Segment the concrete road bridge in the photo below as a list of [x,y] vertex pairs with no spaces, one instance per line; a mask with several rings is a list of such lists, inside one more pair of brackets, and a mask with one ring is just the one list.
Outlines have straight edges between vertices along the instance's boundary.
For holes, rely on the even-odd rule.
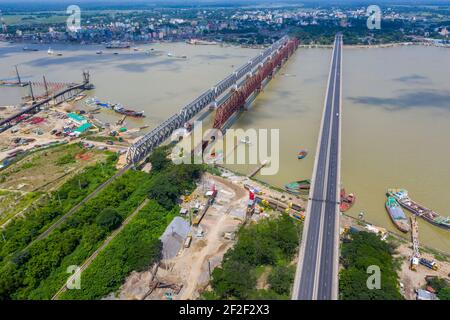
[[307,209],[302,242],[300,249],[299,260],[294,285],[292,300],[336,300],[338,296],[339,232],[340,175],[341,114],[341,80],[342,50],[343,40],[341,34],[337,34],[335,38],[321,126],[318,142],[312,181]]

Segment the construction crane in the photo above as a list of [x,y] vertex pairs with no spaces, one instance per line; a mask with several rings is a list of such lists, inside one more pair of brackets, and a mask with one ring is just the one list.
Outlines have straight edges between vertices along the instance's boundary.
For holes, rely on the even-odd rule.
[[419,235],[418,228],[418,224],[415,216],[410,217],[411,223],[411,233],[413,248],[413,253],[411,258],[411,262],[410,269],[414,271],[415,271],[419,263],[420,259],[419,243],[418,236]]

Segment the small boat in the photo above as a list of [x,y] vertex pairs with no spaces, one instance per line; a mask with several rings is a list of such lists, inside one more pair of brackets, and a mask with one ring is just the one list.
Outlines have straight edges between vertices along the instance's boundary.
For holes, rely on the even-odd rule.
[[34,51],[32,52],[37,51],[39,50],[35,48],[23,47],[23,51]]
[[311,181],[309,179],[305,179],[307,180],[296,181],[289,183],[285,185],[285,190],[291,193],[295,194],[299,194],[303,191],[307,191],[309,190],[311,185]]
[[410,225],[408,219],[405,214],[399,203],[397,201],[393,196],[388,196],[388,197],[385,204],[387,211],[392,221],[399,230],[405,233],[409,232],[410,228]]
[[100,55],[103,54],[103,51],[101,50],[97,51],[96,50],[96,54]]
[[49,56],[50,55],[53,55],[54,53],[54,52],[50,47],[47,52]]
[[436,226],[449,230],[450,228],[450,217],[445,217],[430,209],[409,198],[407,189],[388,189],[387,194],[393,197],[397,200],[400,205],[415,215],[420,217],[426,221]]
[[298,159],[303,159],[307,156],[308,152],[305,148],[304,150],[300,150],[297,156]]
[[340,210],[341,212],[345,212],[349,210],[353,205],[356,199],[355,195],[353,193],[347,194],[346,195],[345,189],[342,188],[340,194]]

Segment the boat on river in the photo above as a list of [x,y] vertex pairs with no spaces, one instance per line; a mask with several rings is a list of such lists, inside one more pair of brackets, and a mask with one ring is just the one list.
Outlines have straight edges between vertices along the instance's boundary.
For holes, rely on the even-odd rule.
[[395,198],[401,206],[411,212],[415,215],[420,217],[426,221],[434,225],[447,230],[450,230],[450,218],[442,216],[436,212],[428,208],[409,198],[407,189],[388,189],[387,194]]
[[298,159],[303,159],[307,156],[308,152],[306,149],[302,149],[304,150],[300,150],[297,156]]
[[348,194],[346,193],[344,188],[342,188],[340,194],[340,212],[345,212],[349,210],[353,205],[356,199],[355,195],[352,193]]
[[388,196],[388,197],[385,204],[387,211],[392,221],[397,228],[401,231],[405,233],[409,232],[410,228],[410,225],[408,219],[405,214],[402,208],[395,198],[392,196]]
[[287,191],[294,194],[300,194],[300,193],[309,191],[310,187],[311,187],[311,183],[310,179],[306,179],[304,180],[296,181],[289,183],[284,186],[286,191]]

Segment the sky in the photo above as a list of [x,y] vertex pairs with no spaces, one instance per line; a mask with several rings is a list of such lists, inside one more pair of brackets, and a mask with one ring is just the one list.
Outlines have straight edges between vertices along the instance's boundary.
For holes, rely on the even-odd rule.
[[82,6],[86,9],[99,7],[97,6],[106,7],[112,5],[125,8],[130,7],[137,8],[141,5],[146,7],[171,6],[178,5],[186,7],[199,6],[205,5],[208,6],[225,6],[229,7],[235,5],[250,5],[254,6],[259,4],[264,5],[281,5],[285,4],[290,5],[294,4],[331,5],[338,7],[350,4],[364,6],[375,4],[382,6],[392,4],[431,4],[450,5],[450,0],[0,0],[0,9],[13,11],[18,10],[61,10],[69,5],[74,4]]

